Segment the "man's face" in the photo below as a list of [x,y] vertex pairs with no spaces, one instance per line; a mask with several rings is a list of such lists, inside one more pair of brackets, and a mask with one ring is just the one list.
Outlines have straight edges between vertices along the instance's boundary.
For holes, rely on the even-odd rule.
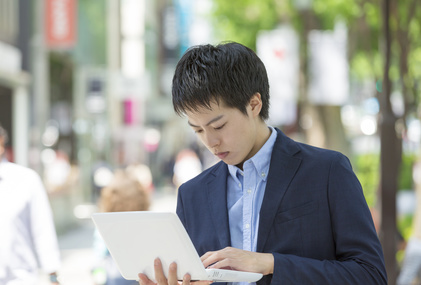
[[5,152],[5,142],[3,137],[0,137],[0,160],[2,159]]
[[190,112],[186,112],[189,124],[196,133],[198,137],[201,141],[209,150],[212,153],[227,164],[241,166],[244,161],[252,157],[259,149],[261,145],[257,145],[257,132],[259,116],[254,114],[250,105],[247,108],[247,116],[236,108],[229,108],[221,104],[212,103],[210,110],[206,108],[199,108],[198,111]]

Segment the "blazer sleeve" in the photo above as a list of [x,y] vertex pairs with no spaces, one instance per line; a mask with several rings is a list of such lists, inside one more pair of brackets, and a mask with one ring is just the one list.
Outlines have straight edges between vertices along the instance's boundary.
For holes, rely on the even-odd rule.
[[[332,284],[387,284],[387,279],[382,250],[372,220],[371,214],[367,206],[360,183],[354,173],[348,159],[341,154],[337,154],[331,165],[329,172],[327,195],[332,229],[332,234],[335,245],[335,258],[323,260],[273,252],[275,262],[273,275],[266,276],[257,284],[322,284],[327,285]],[[322,247],[324,245],[312,245]]]

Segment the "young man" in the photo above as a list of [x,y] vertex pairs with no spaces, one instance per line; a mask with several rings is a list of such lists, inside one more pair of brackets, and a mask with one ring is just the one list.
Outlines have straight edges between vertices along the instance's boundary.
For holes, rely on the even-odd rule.
[[[176,113],[186,115],[189,124],[204,145],[221,161],[180,187],[178,196],[177,213],[188,232],[205,266],[263,273],[264,277],[256,284],[387,284],[382,250],[360,185],[347,158],[340,153],[314,147],[293,141],[277,129],[267,125],[269,105],[269,85],[264,65],[252,50],[237,43],[227,43],[216,46],[206,45],[194,47],[188,50],[178,63],[173,80],[173,103]],[[155,260],[155,274],[159,284],[176,284],[174,271],[176,264],[171,264],[168,279],[163,275],[160,261]],[[140,284],[147,284],[151,281],[140,273]],[[183,284],[189,284],[189,276],[185,275]]]

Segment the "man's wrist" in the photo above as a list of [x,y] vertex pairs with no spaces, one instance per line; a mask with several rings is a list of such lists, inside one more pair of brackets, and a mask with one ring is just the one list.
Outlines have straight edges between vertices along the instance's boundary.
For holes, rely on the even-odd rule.
[[262,264],[266,265],[263,273],[264,275],[273,274],[274,270],[274,257],[272,253],[264,253],[263,258],[264,256],[264,260],[262,260]]

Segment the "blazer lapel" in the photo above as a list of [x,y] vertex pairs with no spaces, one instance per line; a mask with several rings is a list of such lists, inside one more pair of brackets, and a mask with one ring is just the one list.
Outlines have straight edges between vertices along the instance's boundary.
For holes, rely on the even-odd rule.
[[218,167],[213,171],[213,176],[208,183],[207,191],[208,195],[209,207],[211,210],[211,214],[214,226],[219,238],[221,249],[231,245],[230,236],[228,215],[227,204],[227,181],[228,169],[226,165],[221,161]]
[[278,209],[283,197],[301,162],[300,158],[296,158],[292,156],[299,151],[299,149],[295,142],[284,135],[281,131],[277,130],[278,134],[277,139],[273,148],[269,172],[267,183],[264,196],[261,207],[260,213],[259,228],[256,252],[262,252]]

